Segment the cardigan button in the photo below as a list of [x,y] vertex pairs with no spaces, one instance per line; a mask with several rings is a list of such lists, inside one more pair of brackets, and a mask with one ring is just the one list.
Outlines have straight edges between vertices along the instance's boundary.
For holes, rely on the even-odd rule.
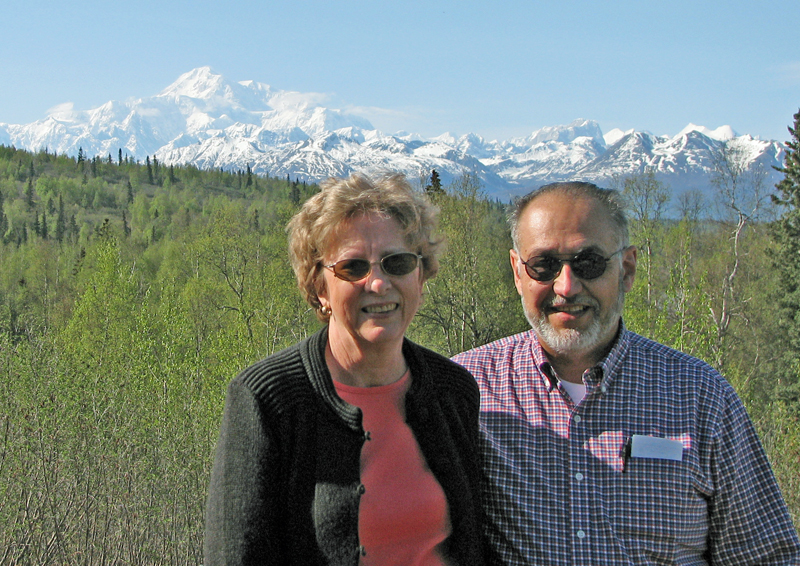
[[365,547],[366,546],[360,545],[358,548],[358,552],[361,556],[365,556],[367,555],[367,551]]
[[366,489],[364,485],[360,483],[356,490],[358,495],[362,495],[365,493]]
[[371,435],[370,431],[365,431],[364,434],[364,438],[366,441],[370,441],[371,439]]

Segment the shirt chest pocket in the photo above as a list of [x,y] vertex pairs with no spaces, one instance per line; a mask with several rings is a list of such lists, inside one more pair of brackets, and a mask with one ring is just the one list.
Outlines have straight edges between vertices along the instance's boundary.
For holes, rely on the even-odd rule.
[[687,460],[679,461],[654,458],[634,458],[627,460],[624,472],[616,474],[615,481],[610,483],[611,492],[606,494],[608,517],[613,529],[620,538],[639,541],[651,541],[697,548],[704,547],[707,531],[707,500],[701,489],[701,480],[697,467]]

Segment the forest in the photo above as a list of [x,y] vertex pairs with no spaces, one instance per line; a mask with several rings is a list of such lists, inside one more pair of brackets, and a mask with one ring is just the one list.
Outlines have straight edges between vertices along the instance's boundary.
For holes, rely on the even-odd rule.
[[[317,186],[296,180],[256,176],[250,171],[200,170],[191,166],[164,166],[154,158],[139,162],[124,154],[75,157],[0,147],[0,566],[36,564],[143,564],[201,565],[204,501],[227,383],[240,369],[313,333],[320,325],[297,290],[288,260],[285,225]],[[651,171],[615,178],[612,185],[625,195],[631,222],[631,241],[640,248],[637,281],[626,301],[624,319],[628,328],[710,362],[734,385],[755,422],[795,522],[800,527],[800,142],[800,115],[798,111],[787,144],[785,179],[777,186],[766,186],[764,171],[745,167],[745,157],[732,149],[721,150],[716,159],[712,203],[697,193],[680,194],[670,209],[670,191]],[[507,257],[510,244],[505,204],[485,197],[477,176],[464,175],[445,187],[429,172],[412,181],[440,207],[440,230],[448,242],[439,275],[427,283],[423,305],[408,333],[413,340],[448,355],[527,329]]]

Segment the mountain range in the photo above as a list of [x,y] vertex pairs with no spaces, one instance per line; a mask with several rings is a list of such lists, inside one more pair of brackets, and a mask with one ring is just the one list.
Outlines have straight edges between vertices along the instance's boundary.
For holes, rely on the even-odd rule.
[[650,168],[671,190],[674,197],[686,191],[698,191],[710,197],[715,157],[723,147],[735,148],[750,168],[759,167],[767,172],[769,187],[781,177],[771,167],[783,165],[783,144],[736,134],[728,125],[713,130],[690,124],[675,136],[661,136],[642,131],[613,130],[604,134],[595,121],[579,119],[569,124],[542,128],[526,137],[488,141],[475,133],[456,137],[447,133],[431,139],[405,132],[386,134],[374,128],[368,120],[349,112],[325,107],[322,95],[279,90],[255,81],[232,82],[204,66],[184,74],[160,93],[151,97],[109,102],[89,111],[77,111],[68,103],[51,110],[45,119],[22,125],[0,123],[0,144],[35,151],[43,149],[76,156],[81,148],[86,156],[117,156],[119,150],[139,161],[153,155],[164,164],[190,164],[206,169],[245,170],[248,165],[253,172],[316,182],[331,176],[342,176],[354,171],[399,170],[414,179],[426,178],[434,168],[445,183],[464,172],[478,175],[488,196],[505,200],[550,181],[580,179],[607,185],[614,177],[640,173]]

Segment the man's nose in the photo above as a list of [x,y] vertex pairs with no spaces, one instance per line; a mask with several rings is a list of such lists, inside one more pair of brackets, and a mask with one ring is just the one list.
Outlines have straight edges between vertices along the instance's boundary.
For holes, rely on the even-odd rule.
[[575,274],[570,264],[568,263],[564,263],[559,274],[556,277],[553,282],[553,291],[558,295],[566,297],[574,296],[582,290],[582,282]]

